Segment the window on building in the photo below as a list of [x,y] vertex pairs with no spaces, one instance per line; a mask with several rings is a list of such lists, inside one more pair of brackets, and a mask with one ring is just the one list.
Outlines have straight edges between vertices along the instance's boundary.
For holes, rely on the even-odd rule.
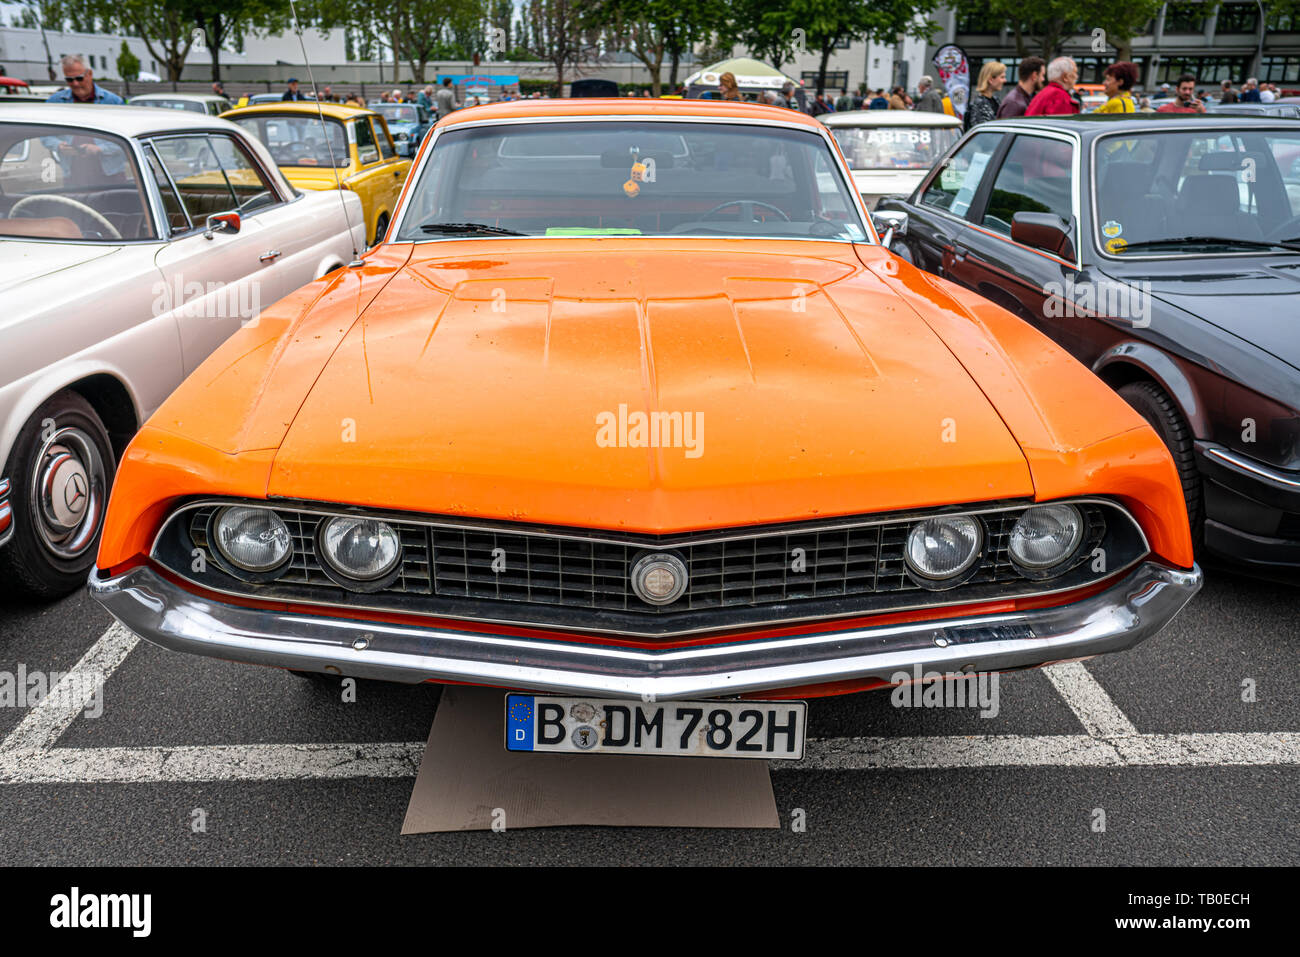
[[1224,3],[1219,6],[1215,30],[1216,35],[1231,34],[1254,34],[1258,27],[1258,7],[1253,3]]
[[1277,13],[1270,15],[1266,23],[1266,28],[1269,33],[1292,32],[1300,31],[1300,15],[1289,13]]
[[1300,56],[1266,56],[1261,59],[1259,78],[1264,81],[1283,83],[1289,83],[1300,82]]
[[997,35],[1007,25],[1005,20],[986,11],[973,11],[960,17],[957,21],[956,30],[958,34],[983,35]]
[[1166,8],[1164,27],[1164,34],[1175,34],[1200,33],[1204,32],[1206,6],[1200,3],[1169,3]]
[[1226,79],[1239,84],[1248,74],[1250,57],[1244,56],[1169,56],[1161,59],[1156,68],[1155,83],[1175,83],[1181,73],[1190,73],[1196,77],[1198,86],[1206,86]]

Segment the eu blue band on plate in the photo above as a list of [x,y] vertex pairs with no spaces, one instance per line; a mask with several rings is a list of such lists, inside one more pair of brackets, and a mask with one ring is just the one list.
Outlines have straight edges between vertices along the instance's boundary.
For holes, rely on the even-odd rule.
[[507,713],[506,728],[507,750],[533,751],[534,697],[530,695],[508,695],[507,700]]

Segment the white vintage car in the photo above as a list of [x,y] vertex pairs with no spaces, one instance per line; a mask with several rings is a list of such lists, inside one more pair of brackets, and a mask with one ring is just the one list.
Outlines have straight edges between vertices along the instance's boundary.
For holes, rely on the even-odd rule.
[[948,115],[909,110],[861,110],[848,112],[824,114],[818,118],[830,129],[851,169],[855,184],[869,209],[874,209],[877,200],[886,195],[910,195],[934,164],[962,136],[962,121]]
[[231,122],[190,112],[96,105],[8,104],[0,116],[0,408],[0,590],[51,598],[81,586],[92,563],[117,456],[137,429],[189,372],[233,332],[283,295],[352,260],[366,243],[359,197],[344,191],[298,193],[285,181],[263,145]]

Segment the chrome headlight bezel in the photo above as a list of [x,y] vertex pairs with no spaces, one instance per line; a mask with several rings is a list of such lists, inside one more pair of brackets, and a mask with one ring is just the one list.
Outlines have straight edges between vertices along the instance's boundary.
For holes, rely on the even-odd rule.
[[[207,531],[207,540],[210,546],[207,550],[213,561],[223,570],[237,579],[253,583],[272,581],[279,577],[292,561],[294,553],[293,540],[286,524],[274,509],[242,504],[232,504],[219,509],[210,516]],[[225,550],[220,532],[223,520],[236,511],[257,511],[266,513],[284,530],[287,546],[285,553],[275,564],[257,568],[247,566],[236,559]]]
[[[903,547],[904,564],[910,579],[916,584],[928,590],[944,590],[958,586],[969,580],[980,569],[988,536],[984,523],[979,516],[961,513],[930,515],[917,521],[909,528]],[[952,524],[968,523],[974,532],[974,544],[970,552],[957,569],[942,577],[936,576],[921,568],[914,562],[911,545],[913,536],[931,523]]]
[[[1038,503],[1026,509],[1017,520],[1007,538],[1007,557],[1016,571],[1026,579],[1037,581],[1055,578],[1071,569],[1077,562],[1080,552],[1088,542],[1087,523],[1081,510],[1070,502],[1049,502]],[[1048,564],[1035,564],[1024,561],[1014,550],[1015,531],[1028,515],[1038,510],[1064,509],[1072,513],[1074,521],[1074,532],[1068,548],[1062,553],[1061,557]]]
[[[392,583],[401,573],[403,555],[400,532],[385,520],[365,515],[352,515],[347,514],[327,517],[320,521],[316,531],[316,551],[321,569],[334,582],[352,591],[365,592],[377,591]],[[327,543],[327,533],[332,526],[340,522],[371,523],[390,533],[395,543],[394,552],[389,564],[383,571],[369,577],[361,577],[343,568]]]

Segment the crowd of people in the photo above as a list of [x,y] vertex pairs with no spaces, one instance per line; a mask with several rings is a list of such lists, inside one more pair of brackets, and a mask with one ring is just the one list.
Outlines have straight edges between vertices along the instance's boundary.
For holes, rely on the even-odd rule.
[[[1049,61],[1032,55],[1018,62],[1016,83],[1010,84],[1006,65],[997,60],[983,63],[963,118],[967,129],[989,120],[1020,116],[1077,114],[1085,110],[1078,85],[1078,66],[1072,58],[1063,55]],[[769,90],[757,96],[758,102],[817,115],[858,110],[914,110],[960,116],[948,95],[937,88],[931,75],[919,78],[914,99],[902,85],[852,93],[843,89],[836,98],[820,92],[809,102],[791,81],[778,90]],[[1107,100],[1095,109],[1100,113],[1168,112],[1177,113],[1206,113],[1206,92],[1197,90],[1197,78],[1188,72],[1179,76],[1173,86],[1164,82],[1153,95],[1135,98],[1134,89],[1139,81],[1139,67],[1130,61],[1117,61],[1103,71],[1102,88]],[[381,103],[417,103],[439,119],[456,109],[479,104],[480,97],[468,96],[459,103],[450,77],[444,77],[439,86],[427,85],[413,95],[398,88],[380,93]],[[78,56],[65,56],[62,65],[67,88],[51,96],[50,101],[120,103],[123,99],[94,83],[92,69]],[[1223,80],[1217,93],[1218,103],[1273,103],[1281,94],[1276,85],[1252,77],[1243,81],[1239,92],[1229,80]],[[358,107],[367,105],[359,91],[337,96],[327,84],[321,89],[318,100]],[[735,76],[729,72],[721,74],[718,95],[725,100],[753,99],[742,94]],[[308,101],[296,78],[289,78],[282,101]],[[500,98],[504,100],[542,98],[541,92],[527,96],[509,89]],[[228,99],[221,81],[212,83],[212,93]],[[680,85],[672,95],[686,96],[686,88]]]
[[[981,69],[966,117],[967,128],[995,118],[1026,116],[1079,114],[1085,110],[1078,85],[1078,66],[1072,58],[1063,55],[1048,62],[1038,57],[1027,57],[1020,61],[1017,71],[1017,82],[999,97],[1007,79],[1007,67],[999,61],[986,62]],[[1106,100],[1094,110],[1101,113],[1171,112],[1176,113],[1202,113],[1206,111],[1205,98],[1195,95],[1196,76],[1185,73],[1176,79],[1176,93],[1171,94],[1169,84],[1163,84],[1156,95],[1135,100],[1133,91],[1140,78],[1139,67],[1130,61],[1118,61],[1104,69],[1101,84]],[[1231,83],[1224,82],[1224,90],[1231,89]]]
[[[1079,114],[1085,110],[1078,84],[1078,65],[1067,55],[1049,61],[1032,55],[1018,62],[1016,82],[1011,83],[1006,65],[996,60],[982,64],[963,119],[967,129],[989,120],[1018,116]],[[1104,70],[1101,85],[1106,100],[1094,110],[1101,113],[1161,112],[1166,113],[1205,113],[1207,93],[1197,90],[1197,76],[1184,72],[1173,85],[1164,82],[1152,95],[1135,97],[1134,90],[1140,79],[1139,67],[1131,61],[1118,61]],[[919,78],[915,98],[901,86],[849,93],[846,89],[834,98],[818,93],[805,110],[813,116],[853,110],[914,110],[960,116],[948,95],[937,88],[931,75]],[[1219,103],[1254,102],[1270,103],[1282,95],[1276,85],[1252,77],[1243,82],[1239,91],[1226,79],[1216,94]],[[795,107],[792,82],[779,94],[767,93],[763,100],[773,105]]]

